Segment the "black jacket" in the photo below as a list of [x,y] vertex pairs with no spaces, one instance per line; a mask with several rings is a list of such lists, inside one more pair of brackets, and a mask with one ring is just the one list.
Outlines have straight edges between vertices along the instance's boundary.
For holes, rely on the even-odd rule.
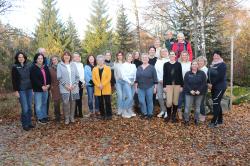
[[209,68],[208,71],[208,83],[211,83],[212,84],[212,88],[215,89],[219,90],[223,90],[227,88],[226,75],[226,65],[223,61],[222,63],[216,64]]
[[200,95],[204,95],[206,91],[207,87],[207,81],[206,74],[202,71],[198,70],[196,74],[195,74],[190,71],[189,71],[185,74],[184,81],[184,88],[183,90],[186,95],[193,95],[189,92],[193,90],[196,91],[198,90],[200,93]]
[[30,63],[26,62],[22,67],[21,64],[14,64],[12,67],[12,80],[13,90],[16,91],[20,91],[25,90],[32,89],[30,77],[30,73],[31,65]]
[[[44,87],[44,81],[43,76],[41,70],[42,69],[37,66],[38,65],[33,65],[30,72],[30,77],[32,85],[33,91],[36,92],[43,92],[42,87],[43,85]],[[51,79],[49,70],[47,66],[44,66],[44,68],[46,76],[46,85],[50,85],[51,83]]]
[[157,57],[153,57],[155,58],[149,58],[149,62],[148,63],[153,66],[155,66],[157,59]]
[[136,58],[133,62],[134,65],[135,63],[137,69],[141,64],[142,66],[142,61],[141,61],[137,59]]
[[163,87],[165,87],[167,85],[181,85],[181,87],[183,87],[183,83],[182,68],[181,64],[178,62],[174,62],[176,63],[172,64],[169,62],[168,62],[164,64],[163,69]]

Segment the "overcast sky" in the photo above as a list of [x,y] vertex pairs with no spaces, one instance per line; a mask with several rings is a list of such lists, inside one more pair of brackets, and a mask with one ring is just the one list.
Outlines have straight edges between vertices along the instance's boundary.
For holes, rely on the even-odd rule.
[[[39,16],[40,8],[42,8],[42,0],[16,0],[18,7],[14,8],[13,11],[9,12],[3,16],[0,16],[0,20],[4,23],[8,23],[13,26],[24,30],[25,33],[31,34],[35,31],[35,27],[37,26]],[[92,0],[57,0],[56,8],[59,9],[59,18],[65,22],[70,15],[71,15],[76,25],[76,27],[81,38],[83,38],[91,11],[91,6]],[[113,26],[115,25],[117,13],[117,8],[122,2],[127,10],[127,12],[129,19],[132,23],[132,27],[135,22],[135,18],[132,9],[132,0],[105,0],[108,4],[109,10],[109,15],[112,19]],[[149,5],[148,0],[137,0],[138,5],[139,9],[139,14],[144,7]],[[242,5],[249,9],[250,7],[250,0],[240,0]]]

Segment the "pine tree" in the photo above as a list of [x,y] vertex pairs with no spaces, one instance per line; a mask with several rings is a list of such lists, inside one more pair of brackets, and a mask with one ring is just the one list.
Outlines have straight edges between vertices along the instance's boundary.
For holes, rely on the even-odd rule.
[[59,54],[64,50],[64,48],[62,44],[62,40],[64,40],[62,36],[62,30],[63,32],[62,24],[59,22],[58,17],[58,11],[55,7],[56,5],[56,1],[54,0],[43,0],[42,2],[43,6],[41,10],[40,11],[41,16],[40,17],[38,25],[36,29],[35,35],[35,39],[36,47],[41,47],[45,48],[48,55]]
[[66,49],[72,52],[80,52],[81,50],[81,43],[79,38],[78,33],[76,29],[75,24],[72,18],[73,17],[69,17],[67,23],[66,31],[65,36],[66,40],[65,41],[66,46],[65,47]]
[[85,38],[83,42],[83,48],[86,49],[87,53],[100,54],[104,52],[106,51],[104,50],[110,50],[112,43],[110,25],[111,20],[109,18],[107,12],[107,5],[105,1],[106,0],[94,0],[92,4],[93,10],[92,8],[92,13],[87,30],[85,33]]
[[127,15],[125,13],[125,9],[123,5],[121,5],[119,11],[117,18],[117,24],[116,28],[117,38],[117,42],[119,50],[121,50],[125,52],[129,52],[131,50],[132,44],[132,36],[129,29],[130,24],[128,20]]

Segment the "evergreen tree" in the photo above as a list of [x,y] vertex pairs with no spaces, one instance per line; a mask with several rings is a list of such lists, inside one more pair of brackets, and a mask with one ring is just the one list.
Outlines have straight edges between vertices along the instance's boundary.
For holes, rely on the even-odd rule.
[[117,24],[116,29],[117,41],[116,39],[118,46],[119,50],[121,50],[125,52],[129,52],[132,48],[132,36],[130,32],[129,33],[129,28],[130,24],[125,13],[125,9],[123,5],[121,5],[119,11],[117,18]]
[[87,53],[99,54],[105,52],[105,50],[111,50],[112,40],[111,36],[110,23],[111,21],[108,16],[107,11],[107,5],[105,1],[106,0],[94,0],[92,4],[93,9],[92,10],[92,14],[90,19],[89,24],[87,27],[87,31],[85,33],[85,38],[83,42],[83,48],[86,49]]
[[64,49],[64,47],[62,44],[62,40],[64,40],[62,34],[63,30],[62,25],[59,21],[58,18],[58,11],[55,7],[56,5],[56,1],[54,0],[43,0],[42,2],[43,6],[41,10],[40,11],[41,14],[38,25],[36,29],[35,35],[35,39],[36,47],[41,47],[45,48],[48,55],[56,54],[60,54]]

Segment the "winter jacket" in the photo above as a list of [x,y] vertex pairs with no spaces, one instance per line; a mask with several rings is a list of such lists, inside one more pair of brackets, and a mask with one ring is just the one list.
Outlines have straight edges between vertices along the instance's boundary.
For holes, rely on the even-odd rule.
[[185,43],[181,43],[175,42],[172,47],[172,51],[174,51],[176,55],[176,59],[179,59],[180,57],[181,52],[185,50],[186,51],[188,51],[189,55],[189,61],[192,61],[193,57],[192,49],[191,46],[190,42],[186,41],[183,42]]
[[223,90],[227,88],[226,75],[226,65],[223,61],[222,63],[219,63],[211,66],[208,70],[208,83],[211,83],[212,84],[212,88],[218,90]]

